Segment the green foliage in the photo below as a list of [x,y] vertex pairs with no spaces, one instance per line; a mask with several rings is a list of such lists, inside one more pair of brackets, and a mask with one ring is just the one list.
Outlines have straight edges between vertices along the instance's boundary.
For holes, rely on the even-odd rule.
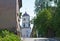
[[52,20],[52,22],[54,29],[56,32],[56,37],[60,37],[60,0],[58,0],[58,4],[56,10],[55,9],[55,14]]
[[[55,7],[49,6],[51,7],[47,6],[46,8],[40,7],[42,8],[39,7],[41,2],[43,2],[44,0],[40,1],[42,0],[35,0],[35,12],[37,12],[36,15],[37,15],[34,19],[34,29],[37,30],[38,30],[39,34],[38,32],[39,36],[41,34],[43,36],[45,36],[47,33],[47,28],[49,27],[54,30],[52,31],[55,31],[55,37],[60,37],[60,0],[56,1],[58,0],[54,0],[55,4],[57,4],[57,7]],[[45,1],[46,3],[47,1],[46,0]],[[43,8],[43,10],[39,10],[42,9]],[[50,1],[51,1],[52,0],[50,0]],[[48,3],[47,4],[48,6]],[[36,32],[36,31],[35,30],[35,32]]]
[[40,10],[37,15],[37,18],[34,19],[34,24],[36,27],[36,29],[40,32],[38,33],[44,36],[47,31],[46,29],[48,28],[46,27],[50,25],[51,18],[52,20],[52,15],[50,11],[51,10],[45,9],[40,12]]
[[[47,3],[48,5],[47,0],[35,0],[35,9],[36,15],[38,11],[41,10],[43,10],[46,6],[47,8]],[[46,3],[45,4],[45,2],[46,2]]]
[[20,11],[19,17],[21,18],[22,13]]
[[1,32],[0,33],[0,41],[20,41],[20,38],[16,35],[11,32],[10,32],[6,30],[5,30]]
[[41,7],[37,7],[40,6],[40,0],[38,1],[39,0],[35,0],[35,12],[38,12],[40,8]]
[[60,0],[58,0],[58,2],[57,7],[54,7],[53,8],[56,8],[54,9],[52,9],[52,7],[51,7],[49,8],[47,8],[41,11],[39,11],[35,19],[34,18],[34,23],[35,29],[37,29],[39,33],[40,36],[40,34],[44,36],[47,34],[47,28],[49,27],[53,29],[54,32],[55,30],[55,37],[60,37]]

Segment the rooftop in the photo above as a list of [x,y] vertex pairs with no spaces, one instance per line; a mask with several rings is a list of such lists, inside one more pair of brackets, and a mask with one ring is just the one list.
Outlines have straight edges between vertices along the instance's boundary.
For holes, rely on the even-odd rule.
[[22,16],[29,16],[26,11]]

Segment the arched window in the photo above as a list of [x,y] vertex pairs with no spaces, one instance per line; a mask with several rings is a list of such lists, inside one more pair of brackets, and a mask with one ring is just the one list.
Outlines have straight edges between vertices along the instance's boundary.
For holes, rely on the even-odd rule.
[[25,23],[24,22],[23,27],[25,27]]
[[27,20],[25,19],[24,17],[23,21]]

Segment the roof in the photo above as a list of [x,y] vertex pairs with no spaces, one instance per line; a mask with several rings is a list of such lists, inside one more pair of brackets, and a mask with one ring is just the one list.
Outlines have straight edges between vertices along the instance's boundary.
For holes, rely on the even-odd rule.
[[26,12],[21,16],[29,16]]

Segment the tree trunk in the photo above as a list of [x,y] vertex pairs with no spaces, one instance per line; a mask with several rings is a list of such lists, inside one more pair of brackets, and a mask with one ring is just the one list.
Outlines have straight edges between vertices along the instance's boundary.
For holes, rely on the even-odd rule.
[[48,38],[52,38],[55,37],[55,33],[52,28],[49,27],[47,30],[47,36]]

